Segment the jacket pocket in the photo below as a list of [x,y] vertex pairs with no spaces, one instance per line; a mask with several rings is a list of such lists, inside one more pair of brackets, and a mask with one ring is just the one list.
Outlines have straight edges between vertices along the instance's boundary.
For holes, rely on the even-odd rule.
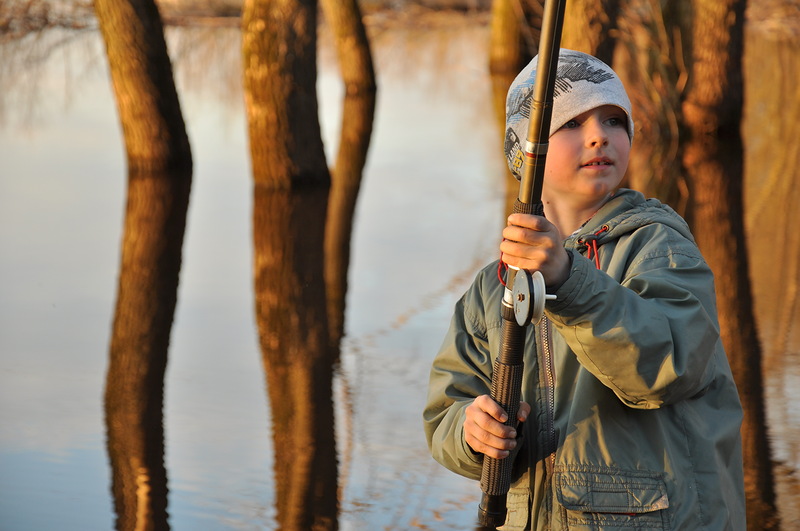
[[530,491],[526,488],[512,488],[509,491],[506,499],[507,511],[507,516],[504,525],[498,528],[498,531],[523,531],[529,529],[528,525],[530,508]]
[[560,512],[565,528],[571,530],[613,531],[650,530],[669,530],[669,502],[665,484],[660,474],[638,471],[612,469],[593,467],[556,467],[554,481],[556,498],[561,507]]

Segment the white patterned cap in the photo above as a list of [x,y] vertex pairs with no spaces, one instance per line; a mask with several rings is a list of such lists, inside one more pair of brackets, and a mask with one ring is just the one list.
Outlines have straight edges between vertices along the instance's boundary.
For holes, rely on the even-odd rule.
[[[634,134],[634,125],[631,113],[631,104],[623,85],[616,73],[606,64],[593,56],[580,52],[561,48],[560,52],[554,90],[553,108],[549,134],[551,136],[572,118],[592,109],[604,105],[615,105],[626,112],[628,135],[632,142]],[[519,180],[523,157],[522,145],[527,139],[531,102],[534,91],[538,61],[538,55],[519,73],[509,88],[506,103],[506,131],[504,149],[509,168]]]

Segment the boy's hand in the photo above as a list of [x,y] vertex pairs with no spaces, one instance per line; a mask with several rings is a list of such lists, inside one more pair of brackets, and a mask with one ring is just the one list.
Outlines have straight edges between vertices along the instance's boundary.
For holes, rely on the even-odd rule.
[[[480,395],[466,409],[466,419],[464,423],[465,440],[472,450],[496,459],[501,459],[507,457],[515,446],[517,433],[515,429],[504,424],[507,416],[504,410],[488,395]],[[521,402],[517,417],[520,422],[524,422],[530,413],[531,407],[525,402]]]
[[500,246],[503,261],[508,265],[531,271],[539,271],[543,276],[547,287],[558,287],[565,282],[569,275],[570,263],[569,256],[563,246],[561,236],[557,228],[544,217],[525,214],[514,213],[509,216],[508,223],[502,233],[504,238]]

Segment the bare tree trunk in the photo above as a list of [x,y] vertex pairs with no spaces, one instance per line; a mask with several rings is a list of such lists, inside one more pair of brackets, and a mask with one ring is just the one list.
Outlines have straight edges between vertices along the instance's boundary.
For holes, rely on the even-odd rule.
[[243,15],[244,82],[254,182],[254,204],[253,219],[255,307],[273,422],[277,518],[281,529],[337,530],[337,474],[332,401],[332,359],[329,342],[324,279],[324,231],[330,178],[324,154],[317,113],[316,82],[316,52],[317,6],[314,0],[245,0]]
[[254,201],[254,239],[256,316],[272,414],[277,520],[281,530],[334,530],[338,528],[338,484],[332,389],[333,365],[328,336],[322,258],[327,190],[321,187],[286,190],[256,186]]
[[631,100],[636,127],[636,131],[626,178],[628,186],[650,196],[658,197],[685,216],[688,191],[679,161],[679,114],[681,94],[686,77],[679,22],[684,3],[667,4],[662,8],[660,0],[622,0],[621,14],[618,18],[618,31],[619,37],[614,56],[614,67],[624,82]]
[[744,409],[742,432],[747,504],[748,528],[754,530],[777,529],[777,517],[772,478],[771,457],[765,423],[760,344],[755,328],[743,215],[743,161],[740,128],[743,102],[742,61],[745,1],[739,0],[694,0],[692,12],[689,80],[682,108],[687,137],[683,145],[683,164],[689,180],[693,225],[698,243],[715,273],[722,339],[727,351]]
[[302,186],[329,187],[330,181],[320,132],[316,88],[316,40],[317,8],[315,0],[245,0],[242,21],[245,100],[255,184],[272,188],[295,189]]
[[[543,0],[493,0],[491,18],[489,54],[489,69],[491,77],[493,106],[501,136],[505,134],[505,102],[508,89],[519,71],[537,54],[542,22],[543,8]],[[506,215],[511,213],[518,195],[519,183],[510,171],[505,171],[502,177],[505,186],[506,206]]]
[[335,165],[332,171],[332,186],[329,199],[325,241],[325,272],[331,345],[338,353],[338,346],[344,333],[344,322],[347,281],[350,257],[350,244],[354,214],[364,168],[371,138],[376,98],[376,82],[369,42],[358,5],[357,0],[322,0],[323,11],[333,31],[342,76],[345,87],[338,153]]
[[800,100],[796,97],[797,83],[800,78],[800,57],[797,53],[800,36],[794,33],[794,26],[786,23],[786,14],[775,7],[791,5],[788,1],[749,4],[746,34],[746,115],[744,123],[746,182],[745,203],[752,282],[757,320],[762,348],[762,361],[773,458],[776,499],[784,530],[800,522],[800,478],[797,473],[800,453],[800,424],[794,420],[796,405],[790,398],[798,381],[796,362],[792,354],[800,351],[800,236],[793,221],[800,198],[800,188],[797,184],[800,173],[800,145],[786,140],[800,136]]
[[489,71],[494,75],[515,75],[533,56],[538,45],[538,33],[533,41],[535,33],[529,24],[523,11],[523,3],[519,0],[493,0],[492,4],[489,51]]
[[112,80],[125,142],[128,168],[128,193],[117,299],[106,384],[105,405],[109,455],[113,472],[113,487],[118,529],[167,529],[167,480],[163,460],[163,383],[172,321],[177,300],[182,245],[191,183],[192,159],[159,16],[153,0],[95,0],[95,9],[106,46]]
[[95,0],[95,8],[101,31],[105,41],[110,70],[124,137],[129,170],[136,171],[146,170],[161,171],[176,168],[184,169],[191,166],[191,154],[168,56],[160,16],[153,0]]
[[570,0],[566,2],[562,42],[562,47],[580,51],[594,56],[610,65],[612,64],[615,41],[612,37],[613,31],[615,30],[619,13],[619,0]]

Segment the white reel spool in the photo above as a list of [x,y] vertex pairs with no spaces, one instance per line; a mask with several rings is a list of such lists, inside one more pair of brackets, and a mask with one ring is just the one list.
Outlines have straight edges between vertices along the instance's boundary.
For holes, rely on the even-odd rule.
[[545,282],[542,274],[538,270],[531,273],[522,269],[518,269],[514,280],[512,293],[513,299],[513,306],[516,320],[519,326],[525,326],[530,323],[537,324],[541,319],[543,315],[546,300],[555,300],[557,296],[546,294]]

